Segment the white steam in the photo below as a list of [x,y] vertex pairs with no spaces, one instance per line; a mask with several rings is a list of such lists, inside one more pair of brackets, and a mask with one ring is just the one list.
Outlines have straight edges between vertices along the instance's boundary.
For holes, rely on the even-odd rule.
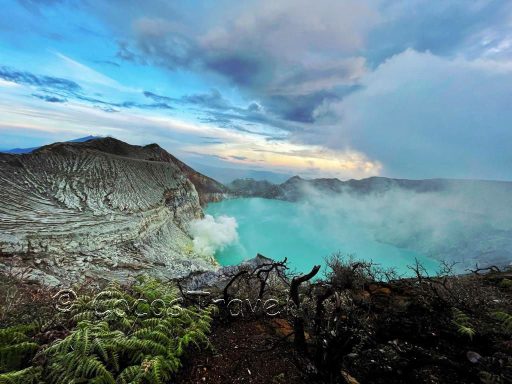
[[485,265],[495,263],[508,265],[512,260],[512,189],[504,184],[492,184],[457,186],[448,186],[444,191],[417,192],[396,187],[382,193],[371,193],[365,194],[351,193],[349,189],[344,193],[336,194],[326,194],[312,188],[303,191],[306,199],[300,202],[300,219],[305,221],[316,215],[321,217],[323,230],[341,238],[347,237],[346,241],[352,241],[363,233],[370,236],[377,241],[412,250],[439,260],[456,261],[461,269],[478,264]]
[[205,256],[214,256],[215,252],[224,249],[225,247],[238,241],[238,235],[237,231],[238,225],[235,218],[226,216],[220,216],[216,218],[210,215],[205,215],[204,219],[195,220],[191,222],[189,231],[193,238],[194,251],[199,254]]

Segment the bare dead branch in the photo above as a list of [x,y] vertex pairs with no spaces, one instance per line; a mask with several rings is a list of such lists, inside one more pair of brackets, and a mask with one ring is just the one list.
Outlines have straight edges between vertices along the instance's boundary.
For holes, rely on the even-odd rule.
[[[293,277],[290,288],[290,298],[294,303],[297,310],[300,308],[299,289],[300,285],[305,282],[313,278],[317,274],[320,269],[320,265],[315,265],[310,272],[304,275]],[[294,343],[297,349],[303,352],[307,353],[307,348],[305,340],[304,327],[304,319],[300,316],[297,315],[294,320],[294,332],[295,334]]]

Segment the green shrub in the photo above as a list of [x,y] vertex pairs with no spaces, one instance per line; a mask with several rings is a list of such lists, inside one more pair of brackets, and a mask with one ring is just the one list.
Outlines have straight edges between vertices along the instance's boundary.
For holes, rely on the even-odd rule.
[[[177,289],[173,286],[148,277],[142,277],[130,287],[123,287],[118,284],[111,284],[95,295],[80,295],[67,315],[68,328],[72,330],[62,339],[54,341],[43,349],[33,340],[40,329],[37,325],[11,327],[0,330],[0,384],[37,383],[59,384],[64,383],[168,383],[181,366],[184,355],[192,348],[202,348],[210,346],[207,336],[210,330],[211,309],[186,308],[179,306]],[[32,367],[33,360],[38,362]]]
[[[201,310],[194,308],[181,308],[168,311],[177,296],[176,290],[171,286],[165,285],[154,279],[142,278],[131,288],[131,292],[123,291],[119,285],[112,284],[93,298],[89,297],[81,297],[72,309],[72,320],[77,322],[76,328],[63,340],[56,342],[43,352],[48,361],[48,383],[76,382],[117,383],[163,383],[168,381],[178,370],[181,365],[181,358],[190,347],[200,348],[209,345],[207,335],[210,329],[211,317],[210,310]],[[160,304],[156,308],[149,304],[155,300]]]
[[503,330],[508,334],[512,334],[512,315],[502,311],[498,311],[493,313],[493,317],[499,321],[500,321]]
[[36,382],[40,370],[31,367],[27,368],[29,366],[39,347],[37,343],[33,341],[33,335],[38,327],[34,324],[29,325],[21,325],[0,329],[0,384],[9,383],[27,383]]
[[507,278],[503,278],[498,285],[500,288],[508,290],[512,290],[512,280]]
[[42,367],[29,367],[24,369],[0,374],[0,384],[37,384],[42,383],[41,379],[41,375]]
[[0,330],[0,373],[1,373],[22,368],[22,361],[30,361],[34,356],[39,346],[33,341],[31,336],[34,332],[37,326],[35,325],[19,325],[1,329]]
[[471,323],[469,317],[465,313],[460,310],[456,308],[452,308],[452,313],[453,323],[456,327],[458,333],[465,336],[469,337],[469,339],[472,339],[476,332]]

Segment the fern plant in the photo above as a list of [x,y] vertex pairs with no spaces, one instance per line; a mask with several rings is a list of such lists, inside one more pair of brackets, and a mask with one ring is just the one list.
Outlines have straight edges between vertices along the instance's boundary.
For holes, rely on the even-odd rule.
[[177,298],[178,292],[177,288],[174,285],[161,283],[158,279],[146,275],[142,275],[137,278],[136,283],[130,288],[141,297],[150,301],[153,300],[162,300],[166,302],[170,302]]
[[178,317],[168,316],[161,318],[151,318],[143,321],[140,328],[129,337],[120,341],[123,348],[129,355],[131,362],[139,363],[120,375],[120,382],[125,383],[131,382],[140,383],[163,383],[170,379],[173,374],[177,372],[181,365],[181,357],[192,347],[199,349],[209,345],[207,334],[210,329],[211,317],[209,311],[199,311],[185,308]]
[[0,373],[19,369],[23,367],[24,363],[31,360],[34,356],[39,346],[31,339],[36,328],[36,325],[19,325],[1,329],[0,330]]
[[501,368],[499,372],[482,371],[479,373],[480,379],[483,384],[501,384],[512,383],[512,357],[507,357],[509,358],[494,359],[498,362],[493,366]]
[[71,309],[71,321],[77,324],[84,320],[93,322],[102,321],[106,321],[117,329],[128,330],[133,326],[133,319],[128,316],[135,299],[126,292],[119,284],[114,282],[110,284],[103,290],[93,296],[85,295],[77,298]]
[[463,312],[457,308],[452,308],[452,322],[455,326],[459,334],[466,336],[471,340],[475,336],[476,332],[470,321],[470,318]]
[[[78,382],[109,383],[167,383],[181,366],[181,359],[186,352],[192,348],[201,348],[209,346],[207,334],[210,330],[211,318],[211,309],[182,308],[178,311],[152,311],[150,302],[156,300],[163,305],[170,305],[178,296],[175,288],[150,278],[141,278],[131,289],[130,293],[118,285],[112,284],[94,298],[88,297],[79,298],[72,309],[72,321],[78,322],[76,328],[64,339],[55,343],[45,350],[44,354],[47,359],[47,376],[50,383]],[[134,309],[144,310],[144,317]]]
[[33,368],[29,366],[39,347],[37,343],[33,341],[33,337],[38,327],[35,323],[28,325],[19,325],[6,328],[0,330],[0,384],[34,383],[39,381],[39,377],[40,369]]
[[115,383],[114,375],[110,372],[119,368],[116,339],[125,336],[121,331],[111,331],[107,322],[95,323],[85,320],[78,324],[77,329],[64,339],[53,344],[44,352],[49,361],[49,374],[48,379],[52,383],[85,382],[89,381],[99,383]]
[[0,384],[38,384],[42,383],[41,377],[42,367],[31,367],[33,366],[23,369],[0,374]]
[[499,311],[493,313],[493,317],[497,320],[500,321],[502,328],[507,334],[512,334],[512,315],[505,312]]

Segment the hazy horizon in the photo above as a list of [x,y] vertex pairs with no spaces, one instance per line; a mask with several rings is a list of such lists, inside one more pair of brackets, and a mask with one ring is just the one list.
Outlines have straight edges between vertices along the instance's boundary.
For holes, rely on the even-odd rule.
[[[233,181],[239,179],[250,179],[258,181],[267,181],[276,184],[280,184],[295,176],[307,180],[319,179],[324,177],[305,176],[298,174],[287,174],[269,171],[241,167],[237,168],[230,168],[219,166],[212,166],[192,161],[186,163],[197,171],[218,181],[224,184],[228,184]],[[436,180],[459,181],[503,182],[506,183],[512,182],[512,180],[484,179],[462,178],[438,177],[433,177],[424,179],[400,178],[384,175],[370,176],[358,178],[348,178],[330,177],[341,181],[360,180],[375,177],[410,180]],[[43,146],[54,144],[55,142],[49,142],[36,147],[22,148],[0,148],[0,153],[18,154],[29,153]],[[87,136],[87,137],[71,139],[65,142],[80,142],[89,140],[95,138],[104,138],[100,136]],[[144,143],[142,146],[156,143]]]

